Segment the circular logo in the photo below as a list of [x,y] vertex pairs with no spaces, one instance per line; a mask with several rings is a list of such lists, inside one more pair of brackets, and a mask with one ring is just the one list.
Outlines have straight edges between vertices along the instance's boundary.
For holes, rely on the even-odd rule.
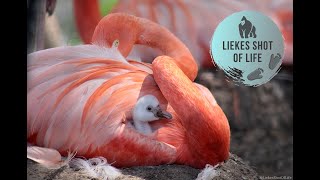
[[284,52],[284,46],[282,34],[274,22],[268,17],[258,12],[252,11],[242,11],[233,14],[224,19],[217,27],[213,35],[211,42],[211,55],[215,64],[225,72],[228,78],[232,79],[237,84],[242,84],[248,86],[253,86],[255,87],[265,83],[272,79],[279,71],[281,66]]

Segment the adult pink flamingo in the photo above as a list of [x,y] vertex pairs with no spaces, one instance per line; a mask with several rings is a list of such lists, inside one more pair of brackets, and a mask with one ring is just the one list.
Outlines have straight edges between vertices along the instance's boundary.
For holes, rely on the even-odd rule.
[[[125,167],[143,165],[154,165],[174,163],[188,165],[198,168],[202,168],[207,164],[216,164],[227,159],[229,155],[230,137],[230,130],[227,118],[208,89],[199,84],[192,82],[196,77],[198,68],[191,54],[184,44],[166,29],[148,20],[124,14],[115,13],[104,17],[97,26],[92,37],[93,45],[84,45],[60,47],[39,51],[28,55],[28,113],[27,132],[28,142],[35,147],[28,149],[28,157],[44,164],[58,164],[60,160],[60,154],[65,155],[69,152],[77,151],[77,155],[88,158],[100,156],[104,157],[116,167]],[[160,49],[165,56],[159,56],[150,64],[125,59],[134,44],[141,44]]]
[[[250,0],[236,1],[214,0],[210,1],[202,0],[198,1],[190,0],[183,0],[171,1],[165,0],[161,1],[157,0],[119,0],[111,12],[122,12],[149,19],[167,28],[183,42],[189,49],[201,67],[212,67],[213,65],[209,50],[211,37],[217,25],[227,16],[235,12],[245,10],[253,10],[260,11],[270,16],[277,24],[284,35],[285,43],[285,54],[283,63],[291,66],[293,57],[292,58],[293,50],[292,52],[293,43],[292,38],[293,34],[292,23],[293,19],[292,0],[266,0],[256,1]],[[96,25],[102,17],[100,13],[99,2],[96,0],[74,0],[74,9],[76,25],[80,35],[84,43],[91,43],[91,37]],[[160,55],[157,51],[151,51],[138,45],[133,52],[139,53],[143,60]]]

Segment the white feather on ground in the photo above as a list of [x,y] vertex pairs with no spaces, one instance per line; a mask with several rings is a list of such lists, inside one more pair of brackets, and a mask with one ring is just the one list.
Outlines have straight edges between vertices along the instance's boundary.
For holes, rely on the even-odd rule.
[[220,165],[218,164],[214,166],[207,164],[205,168],[199,173],[196,179],[197,180],[210,180],[217,176],[219,176],[220,172],[219,173],[218,169],[215,169]]
[[69,166],[75,170],[78,170],[79,173],[85,176],[92,178],[96,178],[104,180],[112,180],[122,175],[121,172],[110,164],[108,164],[107,160],[103,157],[95,157],[97,158],[92,158],[87,160],[79,158],[74,158],[69,162]]

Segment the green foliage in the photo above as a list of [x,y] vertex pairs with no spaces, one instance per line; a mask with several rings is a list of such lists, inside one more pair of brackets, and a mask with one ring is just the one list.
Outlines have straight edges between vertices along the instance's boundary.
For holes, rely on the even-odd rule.
[[76,37],[71,39],[70,40],[69,38],[68,45],[75,46],[73,45],[78,45],[83,43],[79,36]]
[[117,0],[100,0],[100,11],[102,16],[104,16],[108,14],[116,3],[119,1]]

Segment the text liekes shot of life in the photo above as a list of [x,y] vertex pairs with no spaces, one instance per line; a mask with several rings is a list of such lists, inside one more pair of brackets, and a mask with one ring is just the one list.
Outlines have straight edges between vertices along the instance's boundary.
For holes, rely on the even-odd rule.
[[210,51],[214,64],[224,71],[227,77],[232,80],[238,85],[252,86],[256,87],[269,81],[280,71],[284,52],[284,43],[282,34],[276,24],[267,16],[259,12],[251,11],[242,11],[230,15],[221,22],[216,29],[211,40],[211,46]]

